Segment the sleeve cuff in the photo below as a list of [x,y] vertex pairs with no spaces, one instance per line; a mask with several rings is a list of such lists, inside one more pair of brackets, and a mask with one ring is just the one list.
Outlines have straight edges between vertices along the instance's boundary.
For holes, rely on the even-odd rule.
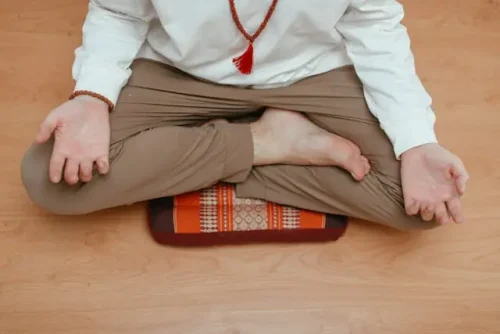
[[74,91],[90,91],[102,95],[111,101],[115,106],[121,91],[130,77],[131,71],[129,70],[116,69],[115,71],[109,69],[109,67],[99,66],[94,66],[86,69],[84,65],[80,70],[77,78],[76,79],[76,83]]
[[438,143],[437,137],[434,130],[433,125],[431,125],[425,121],[409,121],[395,125],[385,130],[393,144],[394,152],[397,159],[400,160],[402,154],[408,150],[425,144],[434,143]]

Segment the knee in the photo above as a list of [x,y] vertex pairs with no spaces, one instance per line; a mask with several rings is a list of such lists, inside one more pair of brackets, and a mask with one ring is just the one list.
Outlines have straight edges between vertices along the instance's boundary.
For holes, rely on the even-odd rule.
[[51,213],[59,215],[74,215],[83,213],[78,207],[73,200],[76,189],[64,183],[58,184],[53,184],[49,179],[49,164],[52,146],[47,144],[45,145],[34,145],[28,149],[23,158],[21,164],[21,178],[26,192],[30,199],[39,207]]
[[[403,189],[400,182],[397,177],[390,178],[384,175],[377,175],[377,181],[380,186],[375,196],[378,196],[375,202],[377,206],[372,207],[381,223],[397,230],[408,232],[415,231],[423,231],[435,229],[441,225],[436,220],[428,221],[424,221],[420,215],[411,216],[406,213]],[[400,167],[398,166],[393,170],[392,174],[395,175]]]

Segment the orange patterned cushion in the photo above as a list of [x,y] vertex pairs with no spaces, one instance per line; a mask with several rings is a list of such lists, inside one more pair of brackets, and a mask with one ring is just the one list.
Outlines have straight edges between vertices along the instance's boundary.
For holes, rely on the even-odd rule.
[[343,216],[325,214],[298,209],[260,200],[237,198],[235,194],[234,186],[227,184],[218,184],[212,187],[195,192],[172,197],[167,197],[149,201],[148,206],[150,229],[155,240],[164,244],[195,245],[283,241],[326,241],[338,239],[344,232],[347,226],[347,217]]

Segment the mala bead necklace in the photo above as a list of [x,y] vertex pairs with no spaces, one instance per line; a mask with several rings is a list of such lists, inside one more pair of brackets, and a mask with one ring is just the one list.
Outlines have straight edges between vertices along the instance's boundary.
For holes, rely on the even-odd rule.
[[253,44],[260,35],[265,28],[273,13],[276,7],[278,0],[273,0],[273,1],[263,21],[255,33],[251,35],[246,31],[241,22],[238,15],[235,5],[234,0],[229,0],[232,17],[238,29],[248,42],[248,46],[245,52],[240,56],[233,59],[233,63],[241,73],[247,75],[252,73],[253,65],[254,54]]

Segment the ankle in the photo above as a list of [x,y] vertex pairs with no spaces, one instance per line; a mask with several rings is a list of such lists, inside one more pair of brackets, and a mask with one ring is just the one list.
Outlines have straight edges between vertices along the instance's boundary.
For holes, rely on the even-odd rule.
[[253,165],[256,166],[275,164],[279,162],[279,158],[276,153],[275,146],[275,141],[272,137],[272,130],[267,126],[261,122],[257,121],[250,124],[250,128],[252,135],[253,140],[254,154]]

